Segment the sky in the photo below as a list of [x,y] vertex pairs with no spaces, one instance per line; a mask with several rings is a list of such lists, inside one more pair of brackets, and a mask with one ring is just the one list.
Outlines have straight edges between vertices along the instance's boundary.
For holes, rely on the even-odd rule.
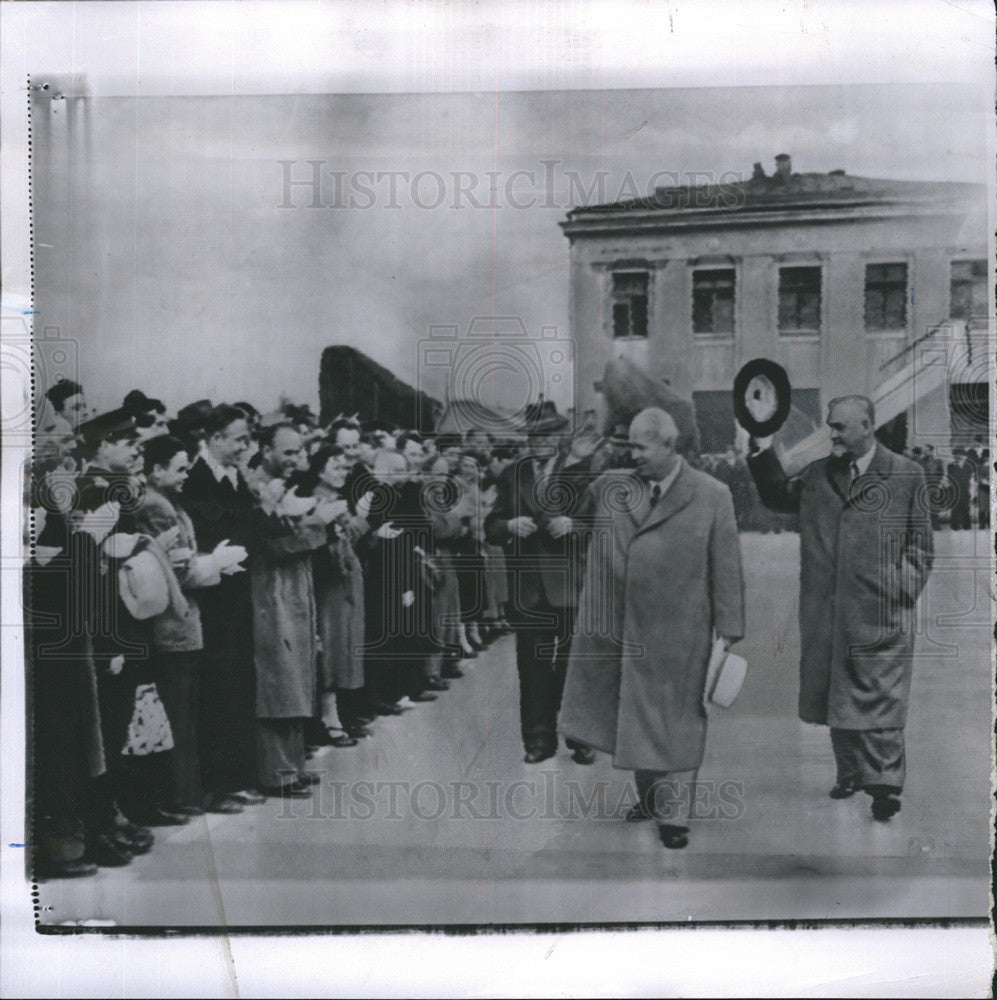
[[[980,5],[912,2],[900,7],[863,3],[705,4],[694,15],[686,4],[574,4],[571,18],[535,4],[475,5],[477,19],[451,4],[194,3],[180,4],[34,4],[15,20],[3,9],[4,29],[27,32],[23,68],[87,99],[89,144],[67,167],[76,223],[73,260],[80,278],[75,315],[104,351],[115,346],[115,377],[90,354],[96,402],[115,402],[148,363],[151,338],[162,369],[190,359],[172,381],[173,406],[204,395],[317,401],[317,357],[327,342],[356,345],[408,381],[420,381],[418,343],[437,327],[455,326],[463,334],[477,317],[516,317],[532,337],[544,328],[568,337],[568,245],[558,225],[572,206],[647,193],[656,175],[681,182],[700,176],[749,176],[756,160],[770,173],[776,153],[790,153],[796,171],[843,169],[855,175],[910,179],[984,181],[992,110],[992,20]],[[283,170],[295,181],[310,177],[309,159],[321,162],[323,210],[310,210],[308,189],[295,185],[286,204]],[[87,291],[84,261],[113,258],[112,280]],[[231,307],[219,314],[210,274],[228,270]],[[269,359],[266,379],[243,357],[272,353],[275,336],[283,347]],[[217,361],[210,348],[241,339],[247,348]],[[164,345],[165,317],[153,308],[160,298],[178,316]],[[546,390],[564,407],[568,388],[548,385]],[[430,371],[426,388],[441,397],[444,388]]]

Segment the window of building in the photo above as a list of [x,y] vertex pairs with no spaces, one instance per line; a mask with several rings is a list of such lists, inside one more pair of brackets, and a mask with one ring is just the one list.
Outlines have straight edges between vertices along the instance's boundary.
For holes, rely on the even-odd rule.
[[614,338],[646,338],[648,334],[648,272],[615,272],[612,276],[612,313]]
[[779,268],[778,330],[784,334],[818,334],[820,330],[822,279],[821,267],[817,266],[795,266]]
[[870,332],[902,330],[906,328],[907,268],[905,263],[867,265],[865,281],[865,329]]
[[950,302],[950,317],[968,320],[985,318],[988,310],[987,261],[977,260],[953,261],[951,267]]
[[693,330],[696,335],[728,336],[734,334],[735,269],[731,268],[717,269],[693,270]]

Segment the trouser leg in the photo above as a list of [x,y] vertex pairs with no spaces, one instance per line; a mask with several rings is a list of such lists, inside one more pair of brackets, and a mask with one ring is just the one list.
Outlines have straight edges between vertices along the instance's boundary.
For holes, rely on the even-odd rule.
[[839,768],[838,779],[847,778],[853,781],[871,794],[899,794],[903,789],[905,778],[905,747],[904,730],[900,728],[863,730],[831,729],[831,738]]
[[363,689],[344,689],[340,688],[335,691],[336,709],[341,726],[348,731],[361,725],[360,718],[363,714],[364,702],[364,694]]
[[[562,700],[571,646],[572,635],[576,610],[571,607],[560,607],[556,609],[557,619],[557,636],[549,698],[548,714],[553,718],[555,727]],[[569,750],[587,749],[586,743],[566,737],[565,743]]]
[[256,715],[255,711],[256,683],[252,639],[252,623],[250,618],[237,623],[241,628],[205,624],[205,648],[202,659],[198,729],[200,762],[205,793],[217,796],[252,787],[256,779]]
[[830,727],[830,741],[836,764],[836,780],[838,784],[859,782],[860,769],[855,750],[854,741],[854,731]]
[[171,725],[174,741],[172,757],[172,788],[167,800],[170,805],[202,806],[203,796],[198,749],[198,703],[199,667],[197,653],[156,653],[157,670],[156,685]]
[[303,722],[302,718],[276,719],[258,719],[259,782],[263,787],[272,788],[293,783],[299,779],[305,764]]
[[33,761],[32,786],[32,838],[38,863],[80,860],[84,852],[84,800],[87,784],[84,724],[82,715],[81,680],[82,664],[76,660],[63,664],[42,666],[35,662],[32,707]]
[[520,690],[520,708],[522,737],[525,749],[529,751],[544,751],[556,747],[556,709],[552,710],[554,702],[553,691],[556,685],[554,673],[554,648],[557,632],[553,624],[533,628],[520,626],[516,634],[517,662]]
[[649,770],[635,770],[634,775],[636,787],[640,802],[651,816],[661,823],[687,828],[692,812],[692,807],[695,802],[697,771],[675,772],[668,772]]

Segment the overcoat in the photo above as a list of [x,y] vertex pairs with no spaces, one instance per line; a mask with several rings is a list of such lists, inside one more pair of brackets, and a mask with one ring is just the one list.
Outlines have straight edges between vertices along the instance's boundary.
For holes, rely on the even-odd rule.
[[850,483],[846,463],[830,457],[811,463],[796,477],[787,477],[774,453],[767,449],[748,459],[762,501],[772,509],[800,515],[800,577],[799,622],[801,641],[799,717],[806,722],[856,730],[904,728],[913,664],[915,607],[933,563],[933,540],[925,475],[920,466],[878,444],[866,472]]
[[563,734],[613,755],[614,767],[668,772],[694,770],[703,762],[707,721],[703,698],[713,630],[734,640],[744,633],[742,565],[731,494],[725,486],[681,460],[677,477],[652,510],[649,487],[628,470],[606,471],[592,485],[594,515],[576,626],[572,641],[560,719]]
[[257,717],[262,718],[299,718],[312,716],[316,693],[317,622],[312,567],[312,552],[326,543],[325,527],[289,523],[273,513],[261,525],[261,553],[251,569],[254,615],[254,639],[257,688]]
[[[318,631],[321,641],[320,669],[323,686],[328,690],[355,690],[364,687],[363,658],[364,630],[364,586],[362,566],[354,548],[354,543],[360,541],[368,529],[368,521],[357,515],[348,515],[328,526],[326,532],[327,544],[314,551],[313,562]],[[312,491],[312,495],[340,500],[340,495],[319,485]]]

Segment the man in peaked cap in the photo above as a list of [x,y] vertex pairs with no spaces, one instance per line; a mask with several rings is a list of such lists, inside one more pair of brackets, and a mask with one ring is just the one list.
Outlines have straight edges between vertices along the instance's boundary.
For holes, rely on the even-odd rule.
[[120,479],[129,477],[139,469],[138,428],[134,415],[122,407],[95,416],[79,425],[78,432],[81,453],[88,464],[87,474],[80,483],[81,494],[93,487],[95,479],[103,479],[107,486]]

